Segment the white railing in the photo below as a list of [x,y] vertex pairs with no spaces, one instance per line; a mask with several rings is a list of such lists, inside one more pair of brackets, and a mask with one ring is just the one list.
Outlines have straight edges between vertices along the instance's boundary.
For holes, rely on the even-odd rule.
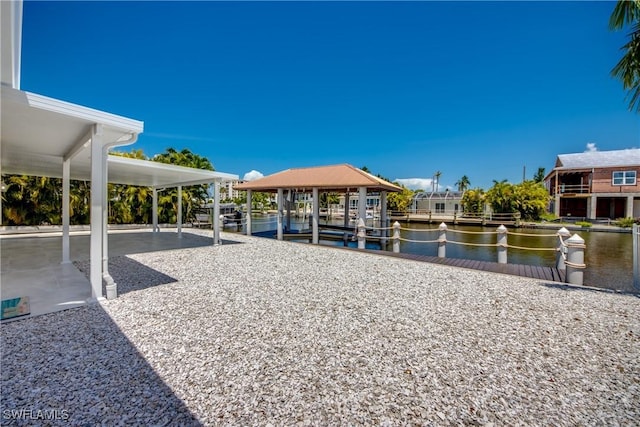
[[[583,270],[587,267],[584,263],[584,254],[585,246],[584,241],[577,233],[570,237],[569,231],[564,227],[553,234],[530,234],[509,232],[505,226],[501,225],[494,231],[470,231],[449,229],[445,223],[441,223],[438,228],[426,229],[414,229],[401,227],[400,223],[396,221],[391,227],[366,227],[363,220],[359,220],[357,228],[358,248],[365,248],[367,238],[381,240],[386,240],[387,231],[392,231],[391,239],[393,252],[400,253],[400,242],[419,243],[417,244],[438,243],[437,255],[441,258],[446,257],[446,245],[450,244],[481,247],[497,247],[497,263],[507,264],[507,252],[509,248],[528,251],[553,251],[557,252],[556,267],[560,270],[566,270],[565,277],[566,282],[578,285],[583,285]],[[547,247],[525,247],[508,244],[508,234],[527,237],[549,237],[555,240],[557,244]],[[496,235],[495,243],[475,243],[458,240],[447,240],[447,233]],[[436,238],[419,240],[402,238],[401,231],[415,233],[438,233]],[[367,236],[366,230],[378,230],[379,237]]]

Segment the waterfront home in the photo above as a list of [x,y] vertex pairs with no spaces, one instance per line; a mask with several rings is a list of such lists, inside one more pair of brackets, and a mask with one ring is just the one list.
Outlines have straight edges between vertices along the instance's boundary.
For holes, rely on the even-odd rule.
[[454,215],[461,211],[462,202],[461,204],[463,192],[447,190],[443,191],[433,192],[417,192],[414,197],[412,208],[413,213],[430,213],[449,215]]
[[610,151],[597,151],[558,155],[553,169],[545,178],[545,185],[552,197],[550,210],[558,216],[582,217],[591,219],[602,218],[614,219],[619,218],[640,216],[640,190],[637,179],[640,172],[640,149],[625,149]]

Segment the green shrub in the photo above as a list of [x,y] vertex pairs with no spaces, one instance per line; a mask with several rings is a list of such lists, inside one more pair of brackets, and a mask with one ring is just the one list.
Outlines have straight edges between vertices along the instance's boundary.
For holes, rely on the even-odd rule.
[[592,223],[587,221],[577,221],[575,224],[584,228],[588,228],[592,226]]
[[558,217],[553,213],[546,212],[541,214],[540,215],[540,220],[548,222],[552,222],[558,219]]
[[619,218],[615,220],[613,224],[619,227],[624,228],[631,228],[636,221],[634,218],[628,217],[626,218]]

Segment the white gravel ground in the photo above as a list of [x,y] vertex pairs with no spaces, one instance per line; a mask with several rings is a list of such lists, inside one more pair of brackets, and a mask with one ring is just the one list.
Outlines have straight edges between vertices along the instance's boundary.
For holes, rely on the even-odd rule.
[[[575,288],[516,277],[479,272],[346,250],[225,234],[224,238],[241,243],[141,254],[112,259],[110,269],[120,288],[119,299],[2,325],[2,425],[63,424],[67,421],[44,421],[45,410],[55,410],[72,425],[528,425],[638,425],[640,421],[640,300],[637,296]],[[7,410],[32,410],[19,420]]]

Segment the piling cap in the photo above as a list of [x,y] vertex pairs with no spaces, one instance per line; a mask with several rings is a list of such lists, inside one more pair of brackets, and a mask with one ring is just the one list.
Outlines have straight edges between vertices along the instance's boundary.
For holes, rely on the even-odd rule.
[[585,242],[586,241],[582,238],[576,233],[568,239],[565,242],[569,245],[573,244],[574,245],[583,245]]
[[571,234],[569,230],[567,228],[563,227],[557,231],[557,235],[561,236],[562,237],[569,237]]
[[505,233],[507,232],[507,228],[503,225],[500,225],[497,229],[498,232],[501,233]]
[[439,226],[439,230],[441,231],[445,231],[447,230],[447,226],[443,221]]
[[363,219],[359,217],[357,225],[359,227],[365,227],[365,223]]
[[394,221],[393,227],[396,228],[400,228],[401,226],[401,225],[397,220],[395,223]]

